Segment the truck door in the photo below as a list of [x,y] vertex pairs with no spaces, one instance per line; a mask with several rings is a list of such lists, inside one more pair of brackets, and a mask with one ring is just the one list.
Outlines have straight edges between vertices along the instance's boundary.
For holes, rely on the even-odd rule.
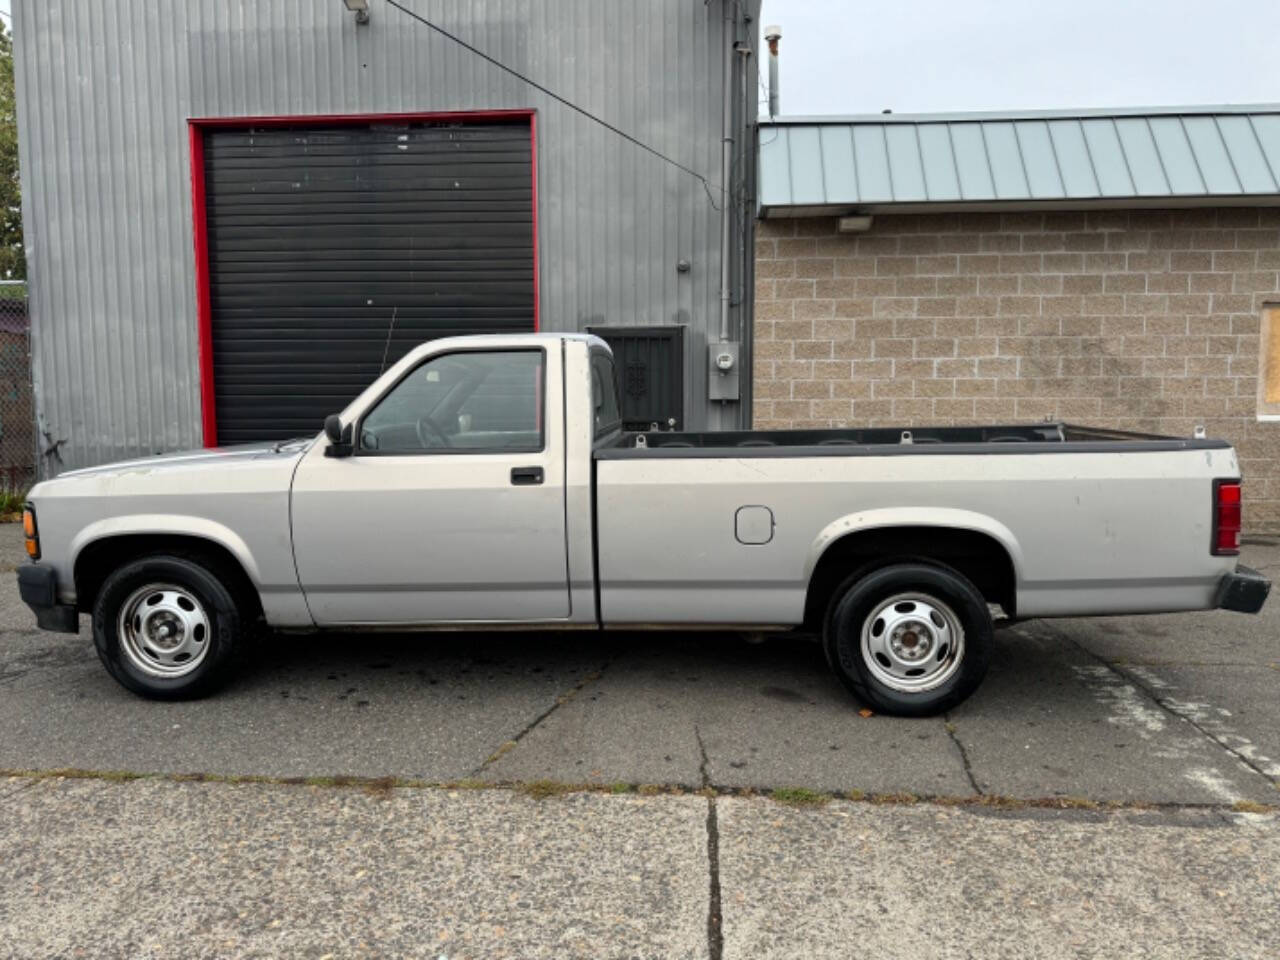
[[455,351],[430,357],[406,373],[362,413],[353,430],[354,452],[347,457],[329,457],[323,440],[312,446],[297,469],[292,492],[292,525],[297,572],[312,615],[318,624],[559,620],[569,615],[565,528],[562,360],[558,349],[492,348]]

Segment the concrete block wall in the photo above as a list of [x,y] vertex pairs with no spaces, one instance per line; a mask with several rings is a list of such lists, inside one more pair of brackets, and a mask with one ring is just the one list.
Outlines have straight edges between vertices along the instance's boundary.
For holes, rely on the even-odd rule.
[[1280,304],[1280,208],[1219,208],[1190,210],[880,215],[866,234],[839,234],[835,218],[766,220],[757,227],[753,423],[758,428],[1030,422],[1048,419],[1188,436],[1197,424],[1237,445],[1245,477],[1246,531],[1280,533],[1280,423],[1257,421],[1260,325],[1263,309]]

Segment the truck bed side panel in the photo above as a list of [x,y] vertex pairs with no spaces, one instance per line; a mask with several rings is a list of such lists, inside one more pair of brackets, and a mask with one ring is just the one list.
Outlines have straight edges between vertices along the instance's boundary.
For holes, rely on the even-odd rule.
[[[1234,559],[1209,553],[1212,478],[1238,476],[1236,457],[1231,449],[1154,450],[1045,455],[1008,453],[806,457],[750,456],[663,458],[659,449],[642,458],[602,459],[597,463],[597,512],[602,619],[607,623],[657,623],[794,624],[802,621],[808,576],[823,549],[840,536],[887,525],[961,526],[986,532],[1004,544],[1015,565],[1018,616],[1109,614],[1208,608],[1220,577],[1234,567]],[[768,543],[740,543],[734,515],[743,506],[766,507],[775,525]]]

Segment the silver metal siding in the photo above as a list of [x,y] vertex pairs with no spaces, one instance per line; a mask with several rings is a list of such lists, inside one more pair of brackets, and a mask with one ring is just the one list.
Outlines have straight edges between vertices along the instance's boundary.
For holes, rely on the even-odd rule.
[[[723,407],[706,402],[706,338],[719,330],[719,215],[701,184],[376,0],[369,25],[359,28],[339,0],[249,0],[86,3],[75,0],[14,0],[14,17],[24,217],[30,274],[38,426],[62,446],[44,465],[45,472],[200,444],[200,407],[187,119],[192,117],[369,113],[534,107],[537,111],[538,214],[541,325],[543,330],[581,330],[589,324],[689,323],[685,406],[690,428],[737,426],[750,399]],[[412,0],[409,7],[719,184],[723,10],[755,11],[757,2],[521,0]],[[740,245],[750,242],[753,177],[739,193],[747,212],[734,231],[736,272],[733,336],[750,327],[741,274],[750,267]],[[754,121],[755,58],[746,58],[752,103],[741,121]],[[738,148],[755,149],[744,125],[738,124]],[[689,273],[676,273],[680,258],[692,263]],[[752,163],[735,163],[740,179]]]

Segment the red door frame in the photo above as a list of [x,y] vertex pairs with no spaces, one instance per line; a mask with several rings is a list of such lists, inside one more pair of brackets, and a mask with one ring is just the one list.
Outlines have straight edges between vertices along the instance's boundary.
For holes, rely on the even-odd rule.
[[532,181],[532,196],[534,331],[540,330],[540,311],[536,111],[532,109],[497,109],[474,111],[385,113],[328,115],[256,116],[189,118],[188,123],[194,244],[202,434],[205,447],[217,446],[217,430],[214,385],[211,301],[205,187],[204,130],[214,128],[277,127],[301,125],[359,125],[381,122],[433,122],[476,123],[495,120],[528,121],[530,137]]

